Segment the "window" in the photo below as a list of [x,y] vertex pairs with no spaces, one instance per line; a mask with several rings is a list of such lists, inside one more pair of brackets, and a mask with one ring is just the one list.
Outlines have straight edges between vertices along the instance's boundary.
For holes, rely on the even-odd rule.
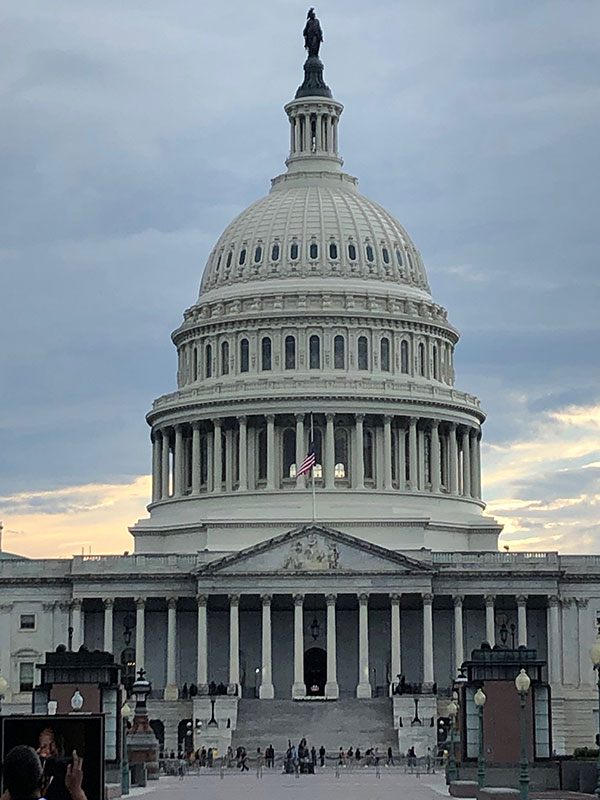
[[418,347],[419,374],[422,376],[425,376],[425,349],[423,343],[420,343]]
[[343,335],[336,335],[334,338],[334,369],[345,369],[345,341]]
[[357,351],[358,365],[358,370],[368,370],[368,344],[366,336],[360,336],[358,339]]
[[36,617],[34,613],[30,614],[20,614],[20,630],[35,630],[36,626]]
[[336,260],[338,257],[338,252],[337,245],[333,242],[331,242],[329,246],[329,254],[331,259]]
[[381,370],[386,372],[390,372],[390,343],[388,337],[383,337],[380,342],[380,360]]
[[401,373],[406,374],[409,372],[408,365],[409,361],[408,356],[408,343],[405,339],[401,342],[400,353],[401,369]]
[[239,264],[240,266],[244,264],[246,259],[246,252],[247,252],[245,248],[244,248],[240,251],[239,260]]
[[316,335],[312,335],[309,340],[309,365],[310,369],[320,369],[320,338]]
[[398,247],[396,250],[396,255],[398,266],[403,266],[402,252]]
[[295,453],[296,442],[295,435],[295,430],[291,429],[285,429],[283,433],[283,478],[293,478],[296,476]]
[[229,251],[227,258],[226,265],[227,269],[231,267],[232,257],[232,251]]
[[334,478],[343,479],[347,477],[348,465],[348,434],[346,430],[338,428],[335,432],[334,444],[335,448],[335,455]]
[[388,249],[386,247],[382,247],[382,254],[383,260],[385,264],[389,264],[390,262],[390,258]]
[[310,259],[315,260],[318,258],[318,246],[316,242],[312,242],[310,245],[309,249],[309,253]]
[[226,376],[229,372],[229,343],[225,340],[221,345],[221,374]]
[[198,378],[198,354],[197,347],[193,347],[193,358],[192,371],[193,381],[196,381]]
[[432,470],[431,455],[431,434],[427,432],[424,436],[424,461],[425,483],[431,483]]
[[349,243],[348,246],[348,256],[351,261],[355,261],[356,259],[356,247],[353,243]]
[[261,344],[261,368],[263,371],[267,371],[271,370],[271,356],[272,350],[271,339],[268,337],[263,337]]
[[30,692],[33,690],[34,678],[34,662],[28,662],[21,662],[19,665],[19,680],[20,692]]
[[212,375],[212,346],[208,343],[205,348],[205,378],[210,378]]
[[414,269],[412,258],[410,252],[407,251],[407,256],[408,266],[411,272],[415,270]]
[[369,262],[373,262],[374,260],[374,253],[373,248],[369,243],[366,247],[366,257]]
[[290,335],[285,338],[285,369],[295,369],[296,365],[296,344],[295,337]]
[[246,339],[242,339],[240,342],[240,373],[249,372],[249,341]]
[[298,258],[299,250],[298,245],[295,241],[291,244],[290,251],[290,256],[291,260],[297,260]]
[[262,255],[262,248],[259,244],[255,249],[254,259],[255,263],[257,263],[261,261]]
[[274,243],[272,247],[271,260],[276,262],[279,258],[280,254],[280,248],[278,243]]
[[438,378],[438,348],[434,345],[432,350],[433,370],[433,377],[436,381]]
[[364,469],[364,478],[372,480],[374,477],[373,441],[373,433],[369,430],[363,430],[363,447]]

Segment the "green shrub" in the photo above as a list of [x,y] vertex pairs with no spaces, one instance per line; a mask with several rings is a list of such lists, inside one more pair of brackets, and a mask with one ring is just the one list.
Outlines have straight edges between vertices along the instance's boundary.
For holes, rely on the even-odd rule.
[[575,759],[592,760],[598,760],[598,748],[580,747],[582,748],[575,748],[573,755]]

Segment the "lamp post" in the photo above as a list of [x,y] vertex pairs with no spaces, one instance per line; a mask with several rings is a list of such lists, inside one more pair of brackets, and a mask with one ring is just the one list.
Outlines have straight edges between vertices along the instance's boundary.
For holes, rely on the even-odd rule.
[[132,713],[132,709],[126,701],[121,709],[122,727],[122,749],[121,766],[122,774],[121,778],[122,786],[122,794],[125,795],[129,794],[130,788],[130,777],[127,746],[127,735],[128,721]]
[[452,699],[447,706],[447,712],[450,719],[450,736],[448,762],[447,775],[448,783],[450,784],[457,780],[458,776],[454,748],[454,731],[456,718],[458,711],[458,706],[454,699]]
[[70,700],[72,711],[76,713],[81,711],[84,703],[84,699],[77,687]]
[[520,697],[520,737],[521,741],[520,774],[519,780],[520,788],[520,800],[529,800],[529,778],[528,769],[527,746],[526,705],[527,695],[530,687],[531,681],[524,668],[521,669],[515,680],[515,685]]
[[0,673],[0,714],[1,712],[2,700],[3,700],[8,688],[8,683],[6,679]]
[[485,766],[484,753],[483,730],[483,712],[487,697],[480,686],[474,696],[474,702],[478,710],[479,722],[479,738],[478,761],[477,775],[478,781],[478,788],[480,789],[484,788],[485,782]]
[[[599,702],[599,712],[598,716],[599,734],[600,732],[600,632],[598,637],[594,643],[590,651],[590,657],[592,661],[594,669],[597,674],[597,682]],[[597,785],[595,791],[596,795],[600,798],[600,746],[598,751],[597,772]],[[600,735],[599,737],[599,743],[600,741]]]

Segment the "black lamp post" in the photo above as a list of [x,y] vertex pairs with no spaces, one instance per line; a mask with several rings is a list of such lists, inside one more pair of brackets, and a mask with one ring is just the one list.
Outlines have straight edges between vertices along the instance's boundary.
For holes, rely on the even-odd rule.
[[130,791],[130,775],[128,758],[127,739],[128,721],[132,712],[131,708],[127,702],[121,707],[122,729],[122,743],[121,772],[122,795],[128,795]]
[[480,686],[474,696],[474,702],[478,710],[479,724],[479,738],[478,761],[478,767],[477,771],[478,781],[478,788],[481,789],[485,787],[485,769],[484,746],[484,741],[483,712],[487,697]]
[[521,745],[520,768],[520,776],[519,780],[520,788],[520,800],[529,800],[529,782],[527,750],[526,702],[531,681],[525,670],[522,667],[515,680],[515,685],[520,697],[520,733]]
[[454,747],[454,731],[458,710],[458,706],[454,699],[452,699],[447,706],[447,712],[450,719],[450,728],[449,749],[447,775],[448,783],[450,784],[458,779],[458,775]]

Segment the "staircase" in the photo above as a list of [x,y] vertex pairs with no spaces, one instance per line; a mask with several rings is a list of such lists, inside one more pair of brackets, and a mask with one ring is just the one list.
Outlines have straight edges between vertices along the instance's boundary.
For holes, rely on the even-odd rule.
[[370,699],[342,699],[334,701],[294,701],[290,699],[261,700],[241,699],[238,706],[237,728],[233,733],[233,747],[243,745],[251,754],[272,744],[277,754],[281,755],[288,746],[288,738],[296,745],[302,737],[306,737],[309,747],[315,745],[317,751],[322,744],[329,753],[337,753],[341,745],[345,752],[351,746],[355,749],[358,745],[363,753],[368,747],[378,747],[382,756],[391,745],[396,753],[398,746],[398,735],[393,726],[392,701],[388,698]]

